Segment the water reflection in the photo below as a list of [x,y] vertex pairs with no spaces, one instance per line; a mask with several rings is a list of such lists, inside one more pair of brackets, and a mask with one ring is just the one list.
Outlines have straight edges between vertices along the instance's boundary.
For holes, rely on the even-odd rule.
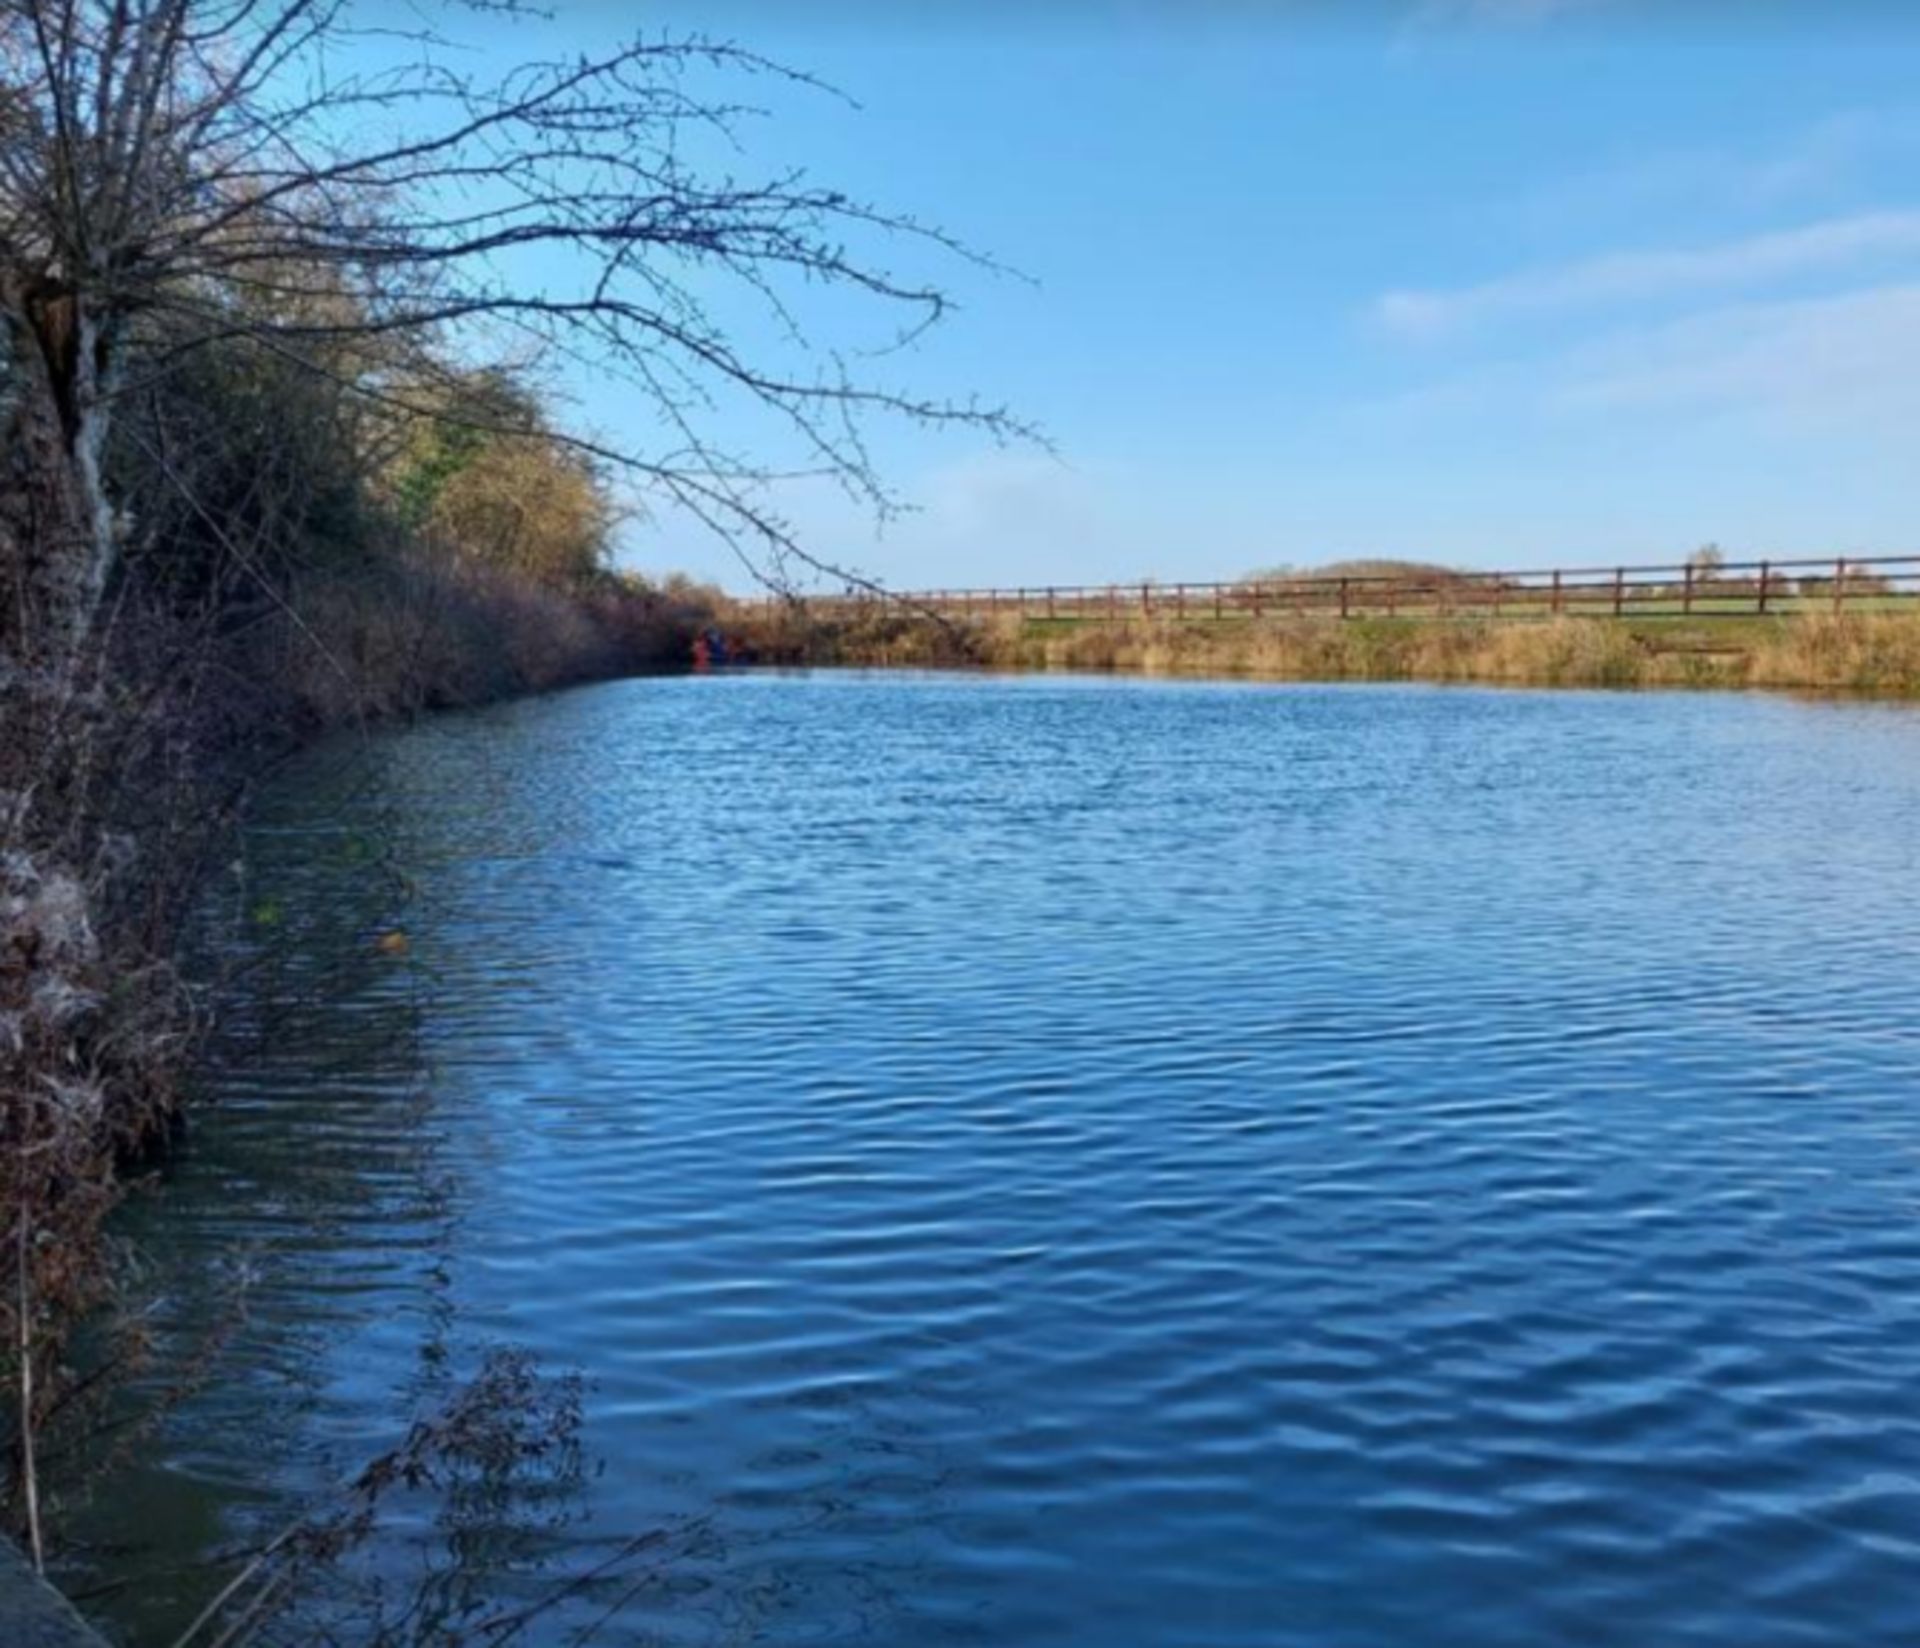
[[[650,1567],[585,1587],[527,1641],[1115,1644],[1906,1643],[1920,1628],[1920,1421],[1909,1396],[1920,1376],[1920,1014],[1920,722],[1908,710],[1737,697],[1244,688],[893,676],[639,682],[437,723],[306,763],[262,807],[244,903],[282,941],[208,1076],[217,1102],[164,1191],[134,1211],[183,1330],[206,1317],[208,1255],[252,1251],[262,1276],[235,1352],[86,1522],[96,1575],[171,1570],[278,1525],[506,1343],[588,1376],[582,1469],[537,1548],[549,1574],[582,1573],[647,1534]],[[206,1584],[174,1577],[111,1600],[131,1640],[161,1640]],[[459,1605],[506,1607],[541,1581],[488,1560]],[[446,1548],[422,1504],[408,1561]]]

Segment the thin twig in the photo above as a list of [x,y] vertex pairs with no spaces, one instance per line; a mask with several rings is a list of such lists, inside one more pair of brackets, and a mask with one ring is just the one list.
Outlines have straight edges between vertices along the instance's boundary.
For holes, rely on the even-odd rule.
[[44,1574],[45,1566],[35,1455],[33,1358],[29,1285],[29,1214],[23,1205],[16,1226],[16,1264],[17,1282],[16,1325],[20,1391],[19,1414],[22,1480],[29,1535],[29,1550],[35,1572]]

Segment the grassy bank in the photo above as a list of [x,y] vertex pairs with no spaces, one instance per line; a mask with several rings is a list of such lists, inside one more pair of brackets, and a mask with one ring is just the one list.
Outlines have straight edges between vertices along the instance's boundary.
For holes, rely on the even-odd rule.
[[1429,681],[1583,686],[1742,686],[1920,694],[1920,616],[1859,613],[1706,620],[1575,618],[1512,620],[1249,618],[1193,622],[1134,620],[1107,623],[1013,618],[945,622],[903,612],[818,620],[798,611],[747,620],[744,628],[766,658],[828,665],[915,666],[958,664],[1018,670],[1062,670],[1307,681]]

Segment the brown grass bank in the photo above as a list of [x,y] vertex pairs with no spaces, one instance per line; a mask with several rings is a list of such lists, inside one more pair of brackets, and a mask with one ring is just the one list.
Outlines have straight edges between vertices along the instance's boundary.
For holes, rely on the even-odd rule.
[[1588,618],[1480,621],[1401,619],[1246,618],[1196,622],[1127,620],[1110,623],[1017,619],[946,621],[900,612],[815,620],[798,608],[778,616],[747,618],[740,626],[767,659],[830,665],[909,666],[966,664],[1001,669],[1083,671],[1282,680],[1476,682],[1581,687],[1730,686],[1920,694],[1920,616],[1863,613],[1697,621]]

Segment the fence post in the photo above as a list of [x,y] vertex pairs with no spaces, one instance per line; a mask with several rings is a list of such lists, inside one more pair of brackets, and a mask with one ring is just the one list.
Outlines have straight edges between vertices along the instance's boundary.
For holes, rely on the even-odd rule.
[[1683,594],[1682,599],[1683,615],[1690,615],[1693,607],[1695,572],[1695,565],[1689,560],[1684,569]]
[[1562,583],[1562,572],[1556,569],[1552,574],[1550,605],[1550,611],[1552,615],[1557,616],[1561,613],[1563,600]]
[[1256,578],[1251,585],[1251,604],[1252,616],[1257,620],[1261,615],[1261,600],[1262,592],[1260,583]]
[[1339,583],[1340,616],[1344,619],[1350,615],[1350,581],[1348,577],[1342,576]]
[[1175,585],[1175,599],[1176,617],[1183,619],[1186,615],[1186,587],[1183,582]]
[[1224,616],[1223,604],[1224,600],[1223,586],[1217,583],[1214,586],[1214,617],[1217,621]]
[[1845,596],[1847,565],[1845,556],[1837,559],[1834,586],[1833,610],[1836,616],[1842,612]]
[[1617,618],[1623,615],[1625,587],[1624,568],[1616,567],[1613,592],[1613,615]]
[[1757,594],[1757,612],[1761,615],[1766,614],[1769,593],[1770,563],[1764,560],[1761,564],[1759,583]]
[[1141,608],[1143,617],[1151,617],[1151,605],[1150,582],[1143,580],[1141,586]]
[[1056,589],[1052,586],[1048,586],[1046,593],[1046,611],[1049,621],[1056,617]]

